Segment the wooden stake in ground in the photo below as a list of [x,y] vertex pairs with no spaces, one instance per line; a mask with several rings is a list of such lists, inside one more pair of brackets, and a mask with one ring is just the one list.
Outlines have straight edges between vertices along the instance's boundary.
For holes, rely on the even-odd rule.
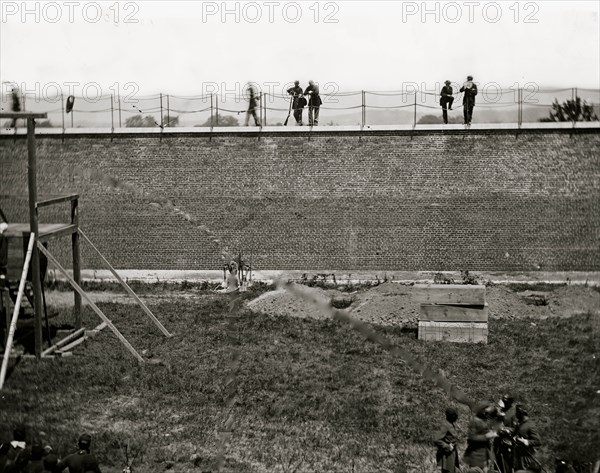
[[13,313],[12,317],[6,345],[5,352],[0,371],[0,391],[4,384],[7,371],[10,352],[12,348],[12,345],[17,323],[22,298],[28,273],[30,260],[32,255],[35,239],[35,234],[31,233],[23,269]]

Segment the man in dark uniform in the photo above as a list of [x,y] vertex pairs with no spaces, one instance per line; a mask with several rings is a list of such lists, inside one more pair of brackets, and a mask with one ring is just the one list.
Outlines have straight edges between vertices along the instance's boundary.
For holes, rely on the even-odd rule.
[[309,85],[304,92],[304,95],[309,97],[308,101],[309,111],[309,126],[318,125],[319,112],[320,106],[322,103],[319,93],[319,87],[310,79]]
[[540,464],[536,457],[536,450],[541,444],[541,438],[534,423],[529,418],[527,408],[522,405],[516,405],[516,413],[517,425],[515,431],[516,436],[515,443],[515,471],[541,472]]
[[19,473],[23,471],[30,459],[30,452],[28,448],[27,450],[25,427],[19,425],[13,429],[13,441],[0,447],[0,471],[7,473]]
[[516,424],[516,405],[512,396],[506,393],[498,403],[500,414],[502,417],[502,424],[498,432],[499,436],[495,439],[494,448],[497,466],[501,473],[512,473],[513,459],[513,453],[514,449],[513,440]]
[[41,473],[54,473],[57,471],[56,468],[58,464],[58,458],[55,454],[51,453],[49,453],[45,458],[44,456],[43,463],[44,469]]
[[458,412],[453,408],[447,408],[445,412],[445,420],[438,431],[434,435],[434,443],[437,447],[436,458],[437,466],[441,468],[442,473],[455,473],[459,467],[459,463],[458,452],[456,446],[458,439],[457,432],[454,424],[458,418]]
[[254,116],[253,117],[255,122],[255,126],[260,126],[260,121],[258,117],[257,110],[259,106],[258,100],[254,86],[250,85],[248,88],[249,102],[249,106],[246,115],[245,122],[245,126],[248,126],[249,122],[250,115]]
[[55,471],[59,473],[64,471],[67,467],[69,473],[101,473],[96,457],[90,453],[91,437],[86,434],[80,436],[78,443],[79,450],[58,462]]
[[444,124],[448,124],[448,115],[447,110],[452,110],[452,106],[454,99],[453,94],[453,90],[451,86],[451,82],[449,80],[445,80],[445,85],[442,89],[440,93],[440,105],[443,111],[443,118]]
[[301,126],[303,125],[302,120],[303,109],[306,104],[306,101],[303,97],[303,90],[299,85],[299,81],[296,80],[294,83],[294,87],[287,89],[287,93],[293,97],[292,107],[294,111],[293,114],[296,121],[297,125]]
[[467,448],[464,455],[464,461],[468,466],[483,469],[489,467],[491,461],[493,461],[493,451],[489,442],[494,439],[497,435],[490,427],[489,420],[491,415],[495,410],[494,404],[485,402],[477,404],[473,409],[474,415],[469,424],[467,438]]
[[473,113],[473,109],[475,105],[475,97],[478,93],[476,84],[473,81],[473,76],[467,76],[467,80],[460,89],[460,92],[464,92],[463,103],[464,124],[468,125],[472,124],[471,123]]

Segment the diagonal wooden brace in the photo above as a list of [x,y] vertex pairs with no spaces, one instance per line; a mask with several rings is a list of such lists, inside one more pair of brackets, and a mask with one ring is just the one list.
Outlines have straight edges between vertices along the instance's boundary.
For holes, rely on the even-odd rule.
[[43,245],[38,242],[38,248],[59,270],[67,279],[76,291],[80,294],[82,298],[86,300],[90,306],[98,316],[102,319],[118,338],[140,363],[144,363],[144,360],[134,348],[112,323],[92,301],[82,288],[79,286],[54,257]]
[[80,228],[79,233],[83,238],[93,249],[100,257],[118,281],[133,298],[166,337],[171,337],[172,335],[168,331],[131,288],[119,275],[113,267],[84,233]]

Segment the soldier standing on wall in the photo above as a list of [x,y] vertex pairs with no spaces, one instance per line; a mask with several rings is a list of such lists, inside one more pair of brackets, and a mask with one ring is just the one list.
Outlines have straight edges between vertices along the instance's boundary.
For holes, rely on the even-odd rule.
[[299,86],[299,82],[297,79],[294,83],[294,87],[287,89],[287,93],[293,97],[292,107],[294,111],[293,114],[295,119],[298,126],[303,126],[302,119],[303,109],[306,104],[306,100],[303,96],[303,89]]
[[248,88],[249,104],[246,115],[245,122],[245,126],[249,126],[249,119],[251,114],[254,119],[256,126],[260,126],[260,123],[257,112],[258,104],[258,100],[256,96],[256,92],[253,85],[250,84]]
[[475,97],[478,92],[476,84],[473,81],[473,76],[467,76],[467,80],[460,89],[460,92],[464,92],[463,102],[464,125],[470,125],[472,120],[473,110],[475,103]]
[[443,118],[444,124],[448,124],[448,109],[452,111],[452,105],[454,100],[452,87],[451,86],[451,81],[445,80],[445,85],[442,89],[440,95],[440,105],[443,111]]
[[308,101],[309,111],[309,126],[318,125],[319,111],[322,101],[319,94],[319,87],[310,79],[309,84],[305,91],[304,95],[309,97]]

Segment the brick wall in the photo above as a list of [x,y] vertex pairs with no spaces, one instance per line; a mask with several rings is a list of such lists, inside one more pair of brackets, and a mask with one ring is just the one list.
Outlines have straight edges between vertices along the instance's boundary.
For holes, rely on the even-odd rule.
[[[252,253],[256,269],[359,270],[537,270],[600,270],[600,133],[598,129],[572,130],[488,130],[356,132],[350,131],[275,133],[251,133],[123,134],[37,135],[38,194],[80,193],[81,226],[99,249],[120,269],[219,269],[220,262],[218,246],[204,233],[181,218],[149,204],[141,195],[107,186],[81,167],[99,169],[150,194],[164,196],[217,233],[230,249]],[[25,136],[0,136],[1,179],[0,204],[10,221],[27,221],[27,152]],[[67,203],[58,208],[42,209],[42,221],[67,220]],[[83,244],[83,267],[88,269],[104,267]],[[50,248],[68,262],[69,239],[50,243]]]

